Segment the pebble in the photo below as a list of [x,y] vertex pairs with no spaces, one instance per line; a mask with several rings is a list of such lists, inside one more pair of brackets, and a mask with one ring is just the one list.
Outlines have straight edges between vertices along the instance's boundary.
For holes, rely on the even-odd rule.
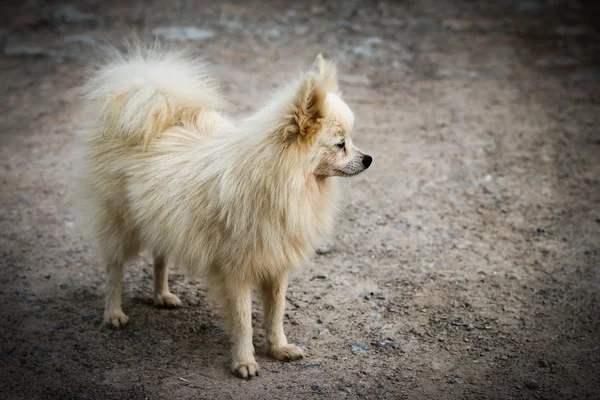
[[6,46],[4,50],[4,54],[8,56],[18,57],[23,56],[47,56],[50,54],[42,48],[38,47],[23,45],[13,45],[11,46]]
[[537,381],[533,380],[528,380],[524,382],[524,387],[528,389],[535,390],[539,388],[539,385]]
[[557,67],[559,68],[564,67],[568,67],[573,66],[579,63],[579,62],[576,58],[556,55],[551,55],[549,56],[543,57],[539,59],[534,63],[536,67],[548,68]]
[[526,1],[524,2],[520,2],[518,6],[518,10],[521,11],[532,11],[537,10],[542,6],[539,1]]
[[460,377],[455,377],[451,379],[450,383],[456,384],[460,384],[464,383],[464,380]]
[[366,346],[360,343],[355,342],[350,344],[350,349],[353,355],[354,354],[355,355],[366,352],[367,350]]
[[195,306],[199,305],[197,300],[192,298],[193,299],[187,299],[187,301],[188,305]]
[[370,85],[371,81],[367,76],[363,75],[346,75],[340,78],[340,79],[343,83],[351,85]]
[[180,40],[202,40],[214,37],[216,33],[212,30],[196,28],[197,27],[181,27],[171,26],[169,27],[162,27],[156,28],[152,30],[152,34],[157,37],[167,40],[175,41]]
[[310,31],[310,29],[309,27],[304,25],[300,25],[293,28],[294,33],[297,35],[302,36],[306,34]]
[[407,229],[410,225],[405,223],[399,223],[394,225],[395,229],[399,230],[403,230]]
[[302,370],[316,368],[320,368],[321,366],[321,364],[317,363],[312,363],[310,364],[302,365],[298,367],[298,370]]
[[328,275],[324,273],[320,273],[316,275],[315,276],[316,279],[320,279],[324,280],[328,279]]
[[320,392],[324,389],[321,386],[317,385],[311,385],[311,390],[318,392]]
[[282,33],[280,29],[276,27],[274,27],[263,32],[264,36],[268,37],[269,38],[276,39],[282,36]]
[[473,23],[469,21],[465,20],[453,19],[447,19],[441,22],[441,27],[452,31],[459,32],[469,31],[469,30],[473,29]]
[[88,35],[71,35],[73,36],[68,36],[64,38],[64,42],[67,43],[75,43],[88,45],[92,46],[96,46],[98,44],[97,43],[92,36]]
[[352,49],[352,53],[360,58],[360,59],[373,57],[379,54],[378,49],[377,51],[377,46],[384,42],[380,37],[370,37],[366,39],[360,44]]
[[96,314],[90,314],[86,315],[83,315],[80,317],[82,321],[87,321],[94,320],[96,318]]
[[53,16],[56,23],[82,23],[87,22],[96,23],[101,22],[101,18],[94,14],[82,12],[73,7],[69,5],[63,5],[58,7],[54,11]]
[[577,36],[582,35],[586,33],[586,30],[584,26],[566,26],[562,25],[564,26],[558,26],[555,30],[557,34],[565,36]]
[[319,255],[323,255],[328,254],[332,252],[332,250],[330,247],[324,246],[316,249],[316,253]]
[[386,296],[382,294],[378,294],[376,297],[376,299],[381,300],[386,300]]
[[386,339],[377,343],[377,346],[380,348],[393,348],[395,349],[399,347],[398,343],[394,341]]
[[311,6],[311,8],[310,9],[313,14],[322,14],[326,12],[327,10],[328,9],[324,6],[320,5],[314,5],[316,6]]

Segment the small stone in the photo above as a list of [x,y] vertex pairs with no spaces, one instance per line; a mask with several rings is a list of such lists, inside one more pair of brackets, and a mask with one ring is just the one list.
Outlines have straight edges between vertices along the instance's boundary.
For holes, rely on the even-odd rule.
[[376,299],[381,300],[386,300],[386,296],[382,294],[378,294],[376,297]]
[[23,56],[40,57],[49,55],[47,51],[42,48],[33,46],[21,45],[13,45],[11,46],[6,46],[4,50],[4,54],[8,56],[18,57]]
[[351,85],[370,85],[371,81],[367,76],[363,75],[347,75],[345,76],[340,78],[340,80],[344,83]]
[[328,279],[328,275],[324,273],[320,273],[316,275],[315,276],[316,279],[320,279],[324,280]]
[[73,36],[68,36],[64,38],[65,43],[75,43],[88,45],[92,46],[96,46],[97,42],[89,35],[71,35]]
[[384,41],[379,37],[370,37],[363,40],[361,44],[353,48],[352,51],[355,57],[353,58],[362,59],[370,58],[380,54],[378,48]]
[[381,315],[380,314],[376,312],[372,312],[370,315],[371,318],[375,320],[379,320],[381,317]]
[[360,343],[355,342],[350,344],[350,349],[353,355],[354,354],[355,355],[366,352],[367,350],[366,346]]
[[280,29],[276,27],[264,31],[264,35],[267,37],[275,39],[281,37],[282,34]]
[[159,37],[163,39],[172,41],[183,40],[202,40],[211,38],[215,36],[215,32],[213,30],[203,29],[192,27],[181,27],[171,26],[169,27],[163,27],[155,28],[152,32],[153,36]]
[[395,349],[399,347],[398,343],[397,343],[394,341],[386,339],[377,343],[377,346],[380,348],[393,348]]
[[443,21],[442,20],[441,26],[446,29],[457,32],[462,32],[467,31],[473,29],[473,25],[470,21],[455,19],[447,19]]
[[535,390],[539,388],[539,385],[537,381],[533,380],[528,380],[524,382],[524,387],[531,390]]
[[573,66],[578,64],[579,60],[573,57],[568,57],[556,55],[551,55],[549,56],[543,57],[539,59],[535,62],[535,66],[543,68],[560,68]]
[[464,383],[464,380],[460,377],[455,377],[450,380],[450,383],[456,384],[460,384]]
[[63,5],[57,7],[54,11],[53,15],[55,22],[59,24],[66,23],[96,23],[101,22],[101,18],[99,16],[89,13],[82,12],[73,7],[69,5]]
[[321,364],[317,363],[310,363],[312,364],[307,364],[299,366],[298,369],[299,370],[311,369],[316,368],[320,368],[321,366]]
[[539,9],[542,5],[539,1],[530,1],[520,2],[517,7],[519,11],[534,11]]
[[323,388],[321,386],[317,385],[311,385],[311,390],[318,392],[322,392]]
[[586,33],[586,30],[584,26],[558,26],[555,30],[557,34],[565,36],[577,36],[582,35]]
[[192,299],[187,299],[187,301],[188,305],[192,306],[196,306],[198,305],[198,301],[196,299],[190,298]]
[[332,252],[332,250],[330,247],[324,246],[316,249],[316,253],[319,255],[324,255]]
[[293,28],[294,33],[297,35],[302,36],[306,34],[310,31],[310,28],[308,26],[304,25],[300,25]]

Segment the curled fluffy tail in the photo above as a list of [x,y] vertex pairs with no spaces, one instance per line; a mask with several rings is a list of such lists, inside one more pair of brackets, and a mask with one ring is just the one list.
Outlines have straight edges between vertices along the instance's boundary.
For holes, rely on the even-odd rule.
[[212,80],[206,75],[205,64],[181,51],[165,50],[158,46],[148,47],[134,46],[125,54],[115,51],[108,61],[99,67],[93,74],[82,90],[89,107],[92,134],[101,135],[108,139],[121,138],[132,144],[145,144],[151,141],[167,128],[189,119],[202,109],[219,109],[225,105]]

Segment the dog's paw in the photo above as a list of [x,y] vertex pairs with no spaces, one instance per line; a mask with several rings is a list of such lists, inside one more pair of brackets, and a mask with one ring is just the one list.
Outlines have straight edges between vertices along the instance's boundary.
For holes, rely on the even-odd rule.
[[156,295],[154,298],[154,306],[159,307],[172,308],[181,306],[182,302],[177,296],[171,293],[165,293],[167,294]]
[[237,377],[248,380],[254,377],[259,375],[260,368],[257,363],[253,362],[234,362],[232,365],[232,371]]
[[274,358],[281,361],[292,361],[300,359],[304,357],[303,350],[297,346],[292,344],[288,344],[283,346],[275,348],[269,348],[269,355]]
[[123,312],[119,310],[120,311],[114,311],[104,314],[104,322],[107,326],[115,328],[119,328],[123,327],[127,323],[129,319]]

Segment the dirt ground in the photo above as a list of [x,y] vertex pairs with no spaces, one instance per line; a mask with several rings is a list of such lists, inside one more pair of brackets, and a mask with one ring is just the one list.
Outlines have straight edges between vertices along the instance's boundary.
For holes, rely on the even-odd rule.
[[[1,20],[0,91],[0,269],[0,399],[297,399],[600,399],[600,32],[592,23],[600,8],[575,1],[502,1],[294,2],[92,1],[71,2],[5,1]],[[79,233],[67,195],[74,131],[82,120],[76,88],[84,82],[85,71],[106,43],[118,46],[133,30],[146,39],[159,27],[196,27],[188,43],[211,61],[237,116],[246,116],[278,84],[310,64],[318,51],[338,61],[344,97],[356,113],[355,143],[374,157],[373,167],[359,177],[344,181],[345,198],[334,235],[322,244],[328,248],[292,275],[285,326],[289,339],[306,347],[308,357],[292,364],[273,361],[263,355],[262,311],[255,303],[255,340],[263,375],[246,383],[229,373],[229,347],[216,306],[202,281],[189,281],[177,270],[172,275],[172,289],[186,304],[178,310],[154,309],[151,300],[151,259],[146,255],[127,267],[123,308],[132,321],[120,332],[102,327],[104,272],[90,245]]]

